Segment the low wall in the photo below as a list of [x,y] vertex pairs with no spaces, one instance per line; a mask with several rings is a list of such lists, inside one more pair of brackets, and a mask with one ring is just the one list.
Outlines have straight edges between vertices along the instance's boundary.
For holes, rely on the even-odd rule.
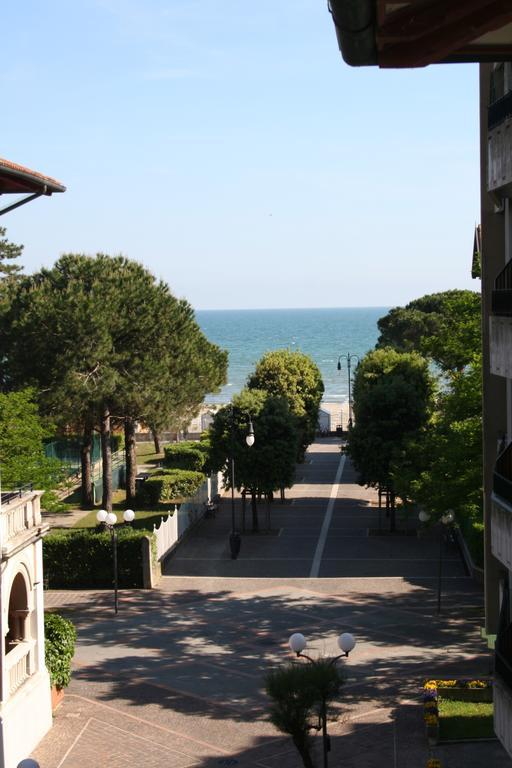
[[167,518],[162,517],[159,527],[154,527],[153,531],[156,541],[157,560],[161,564],[165,559],[176,547],[186,534],[204,517],[206,502],[225,490],[221,473],[215,473],[203,483],[193,497],[180,505],[175,507],[173,511],[169,510]]

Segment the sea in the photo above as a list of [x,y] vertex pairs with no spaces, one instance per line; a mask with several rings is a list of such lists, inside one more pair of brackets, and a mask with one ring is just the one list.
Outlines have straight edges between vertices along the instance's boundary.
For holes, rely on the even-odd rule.
[[[197,321],[208,339],[229,352],[228,382],[219,392],[205,397],[207,403],[226,403],[245,386],[248,377],[253,371],[257,362],[267,351],[281,349],[299,350],[311,356],[320,369],[324,384],[324,402],[343,403],[348,402],[348,373],[346,359],[341,359],[341,371],[337,369],[338,357],[349,354],[360,358],[373,348],[379,335],[377,321],[389,311],[389,307],[362,307],[356,308],[233,310],[201,310],[196,312]],[[357,360],[353,357],[352,371]]]

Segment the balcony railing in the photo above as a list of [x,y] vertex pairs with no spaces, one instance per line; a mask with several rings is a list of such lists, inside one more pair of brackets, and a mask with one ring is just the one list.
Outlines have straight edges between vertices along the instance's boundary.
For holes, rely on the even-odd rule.
[[32,492],[33,488],[33,484],[26,484],[18,487],[14,489],[1,492],[1,504],[4,505],[9,504],[15,500],[21,498],[28,493]]
[[7,653],[5,657],[5,666],[8,677],[8,693],[10,697],[17,691],[30,676],[30,656],[32,645],[28,642],[20,642],[17,646]]
[[495,284],[492,293],[492,313],[496,315],[512,316],[512,259],[505,266],[498,275],[495,280]]
[[19,541],[16,537],[35,528],[40,528],[42,523],[39,498],[42,493],[38,491],[27,492],[15,495],[8,503],[3,503],[0,516],[0,539],[2,547],[2,554],[5,547],[9,547],[9,542],[15,539]]
[[498,457],[495,466],[493,480],[493,489],[494,493],[507,501],[512,507],[512,444],[511,442]]
[[507,119],[512,117],[512,91],[509,91],[508,93],[490,105],[488,109],[488,129],[489,131],[495,128]]
[[505,582],[503,593],[498,630],[495,646],[495,672],[507,686],[510,691],[512,691],[512,625],[510,621],[510,601],[508,584]]

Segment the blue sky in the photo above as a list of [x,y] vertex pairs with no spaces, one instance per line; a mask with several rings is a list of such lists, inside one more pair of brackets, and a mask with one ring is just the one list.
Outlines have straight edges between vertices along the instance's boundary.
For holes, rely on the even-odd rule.
[[451,65],[404,72],[349,68],[341,59],[332,23],[324,0],[262,0],[249,4],[234,0],[29,0],[4,7],[0,82],[4,112],[0,155],[59,178],[69,189],[65,194],[37,201],[1,218],[11,240],[25,244],[24,264],[28,272],[50,264],[63,252],[122,253],[143,263],[197,308],[378,306],[401,304],[425,293],[455,287],[479,289],[469,275],[474,223],[479,219],[478,73],[475,65]]

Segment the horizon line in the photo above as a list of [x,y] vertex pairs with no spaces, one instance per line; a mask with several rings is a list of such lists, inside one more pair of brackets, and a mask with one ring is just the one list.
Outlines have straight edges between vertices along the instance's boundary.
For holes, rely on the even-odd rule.
[[394,305],[358,305],[356,306],[342,306],[320,307],[259,307],[249,308],[245,307],[225,308],[194,308],[195,311],[208,311],[212,312],[217,311],[223,312],[230,311],[238,312],[243,311],[251,312],[260,311],[269,311],[312,310],[316,311],[321,310],[346,309],[388,309]]

